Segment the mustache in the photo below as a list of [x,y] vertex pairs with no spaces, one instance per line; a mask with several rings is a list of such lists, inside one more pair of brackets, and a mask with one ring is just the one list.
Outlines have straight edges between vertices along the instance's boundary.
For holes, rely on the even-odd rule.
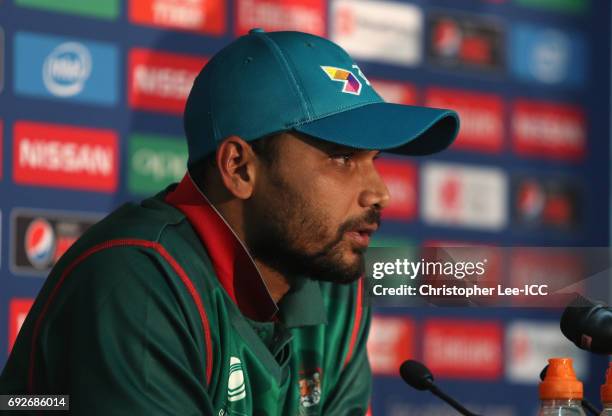
[[329,243],[324,246],[315,256],[323,256],[343,239],[344,234],[348,231],[358,229],[368,225],[372,225],[374,224],[378,227],[381,221],[381,210],[377,209],[371,209],[361,217],[350,219],[344,222],[339,228],[335,238]]
[[363,217],[348,220],[339,227],[338,237],[342,238],[342,236],[346,231],[358,229],[370,225],[374,225],[379,226],[381,221],[381,211],[376,209],[370,209]]

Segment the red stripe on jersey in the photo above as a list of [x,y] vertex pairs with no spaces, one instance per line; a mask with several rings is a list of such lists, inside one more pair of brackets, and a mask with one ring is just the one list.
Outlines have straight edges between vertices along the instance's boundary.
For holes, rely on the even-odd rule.
[[207,384],[210,384],[213,358],[212,353],[212,344],[209,324],[207,316],[204,309],[202,301],[192,281],[183,269],[161,244],[151,241],[136,239],[118,239],[104,242],[90,248],[75,259],[63,272],[59,280],[53,289],[42,309],[41,313],[36,321],[32,337],[28,386],[29,392],[33,395],[34,389],[35,349],[36,343],[41,327],[43,319],[53,301],[59,292],[61,286],[72,271],[81,263],[90,256],[98,252],[112,247],[133,246],[153,249],[159,253],[170,265],[186,287],[198,309],[203,329],[206,345],[206,376]]
[[363,309],[362,305],[363,287],[363,277],[358,282],[356,303],[355,312],[355,316],[351,336],[348,352],[343,366],[346,366],[349,362],[352,357],[353,352],[357,339],[362,318]]

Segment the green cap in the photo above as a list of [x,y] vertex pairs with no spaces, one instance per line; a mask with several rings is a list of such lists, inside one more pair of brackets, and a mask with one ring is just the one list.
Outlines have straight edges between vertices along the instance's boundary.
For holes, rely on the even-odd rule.
[[213,56],[197,77],[187,100],[184,121],[189,151],[189,166],[214,151],[219,142],[232,134],[249,141],[282,131],[294,130],[319,139],[357,148],[382,150],[405,154],[420,155],[430,154],[446,148],[455,138],[460,127],[457,114],[450,110],[386,103],[375,91],[368,80],[345,50],[327,39],[306,33],[288,31],[267,33],[260,29],[253,29],[248,34],[237,39]]

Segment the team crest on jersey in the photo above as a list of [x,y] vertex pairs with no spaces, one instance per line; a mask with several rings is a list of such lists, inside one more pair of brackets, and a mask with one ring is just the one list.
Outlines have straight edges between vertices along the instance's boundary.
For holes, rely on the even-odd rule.
[[300,415],[309,415],[308,410],[318,405],[321,398],[321,370],[319,368],[309,371],[304,371],[300,372],[299,384],[300,400]]

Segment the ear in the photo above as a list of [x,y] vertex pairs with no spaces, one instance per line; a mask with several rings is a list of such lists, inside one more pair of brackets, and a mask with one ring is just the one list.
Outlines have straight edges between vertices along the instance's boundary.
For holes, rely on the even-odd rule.
[[254,188],[256,171],[255,166],[257,160],[256,156],[251,147],[246,141],[237,136],[229,136],[222,141],[219,146],[216,153],[216,162],[221,180],[229,192],[237,198],[242,199],[248,199],[252,194]]

